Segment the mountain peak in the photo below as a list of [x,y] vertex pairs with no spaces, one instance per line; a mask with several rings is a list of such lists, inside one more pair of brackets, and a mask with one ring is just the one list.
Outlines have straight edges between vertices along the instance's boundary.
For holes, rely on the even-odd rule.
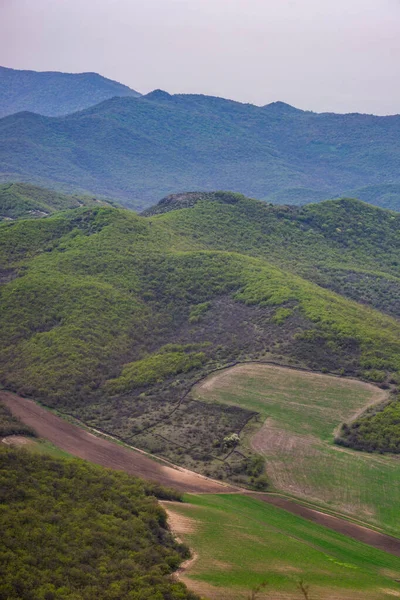
[[172,97],[172,95],[165,91],[160,89],[156,89],[151,92],[147,94],[142,96],[142,98],[146,100],[157,101],[170,100]]
[[281,101],[276,101],[265,105],[262,107],[272,113],[279,114],[292,114],[304,112],[303,110],[299,109]]

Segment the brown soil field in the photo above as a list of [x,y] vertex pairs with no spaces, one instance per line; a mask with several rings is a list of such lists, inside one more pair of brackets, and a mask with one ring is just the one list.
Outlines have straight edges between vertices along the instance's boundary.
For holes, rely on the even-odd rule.
[[[170,467],[156,462],[144,454],[119,445],[114,442],[97,436],[60,418],[32,401],[8,392],[0,391],[0,398],[17,418],[34,429],[38,435],[48,440],[60,448],[73,455],[99,465],[121,471],[189,493],[243,493],[243,490],[222,484],[184,469]],[[253,497],[266,502],[377,548],[400,557],[400,539],[386,535],[337,517],[329,515],[282,497],[268,494],[247,492]]]
[[224,485],[184,469],[170,467],[155,461],[146,455],[97,436],[60,418],[32,401],[7,392],[0,392],[0,398],[16,417],[36,431],[39,436],[48,440],[63,450],[73,455],[108,468],[124,471],[132,475],[156,482],[166,486],[173,487],[183,492],[198,493],[223,493],[235,491],[233,487]]

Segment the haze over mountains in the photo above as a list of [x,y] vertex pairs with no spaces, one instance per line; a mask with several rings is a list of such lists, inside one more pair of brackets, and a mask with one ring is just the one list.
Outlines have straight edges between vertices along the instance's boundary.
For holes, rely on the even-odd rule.
[[127,96],[136,97],[140,94],[126,86],[95,73],[80,73],[76,74],[56,72],[39,72],[28,70],[18,70],[0,66],[0,117],[22,111],[29,111],[49,116],[64,115],[81,110],[115,96]]
[[[0,120],[0,180],[30,182],[68,192],[90,193],[117,199],[127,206],[143,209],[168,194],[193,190],[229,189],[274,203],[299,204],[347,195],[360,198],[386,208],[399,209],[400,202],[400,116],[378,117],[374,115],[318,113],[299,110],[282,102],[277,102],[261,107],[203,95],[171,95],[159,89],[139,98],[136,92],[93,74],[74,75],[37,73],[50,78],[49,84],[54,101],[64,97],[55,83],[69,77],[76,82],[83,77],[84,87],[74,88],[74,104],[94,103],[100,92],[110,95],[125,94],[129,96],[109,98],[80,112],[54,118],[26,112],[10,115]],[[23,104],[21,89],[17,88],[18,102],[8,105],[15,110]],[[101,83],[95,94],[88,91],[92,78]],[[65,100],[59,108],[60,112],[74,110]],[[47,112],[32,100],[30,110]],[[48,113],[55,114],[45,92]]]

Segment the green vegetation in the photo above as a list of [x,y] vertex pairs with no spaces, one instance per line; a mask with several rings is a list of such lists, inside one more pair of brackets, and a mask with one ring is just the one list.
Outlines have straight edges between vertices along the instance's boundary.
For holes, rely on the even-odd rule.
[[204,303],[197,304],[191,307],[189,317],[189,322],[192,323],[197,323],[210,307],[210,302],[202,302]]
[[59,211],[85,206],[94,206],[99,205],[106,206],[111,203],[87,196],[68,196],[55,191],[49,190],[29,184],[21,183],[0,184],[0,220],[13,220],[19,218],[40,218]]
[[186,354],[178,344],[178,349],[174,351],[166,347],[162,348],[156,353],[137,361],[123,366],[122,372],[120,377],[116,379],[110,380],[105,384],[107,390],[113,394],[123,393],[136,388],[163,381],[166,377],[180,373],[184,373],[196,368],[200,368],[206,359],[206,355],[202,352]]
[[297,583],[302,580],[310,586],[310,598],[346,598],[380,600],[389,599],[398,594],[400,573],[400,559],[317,525],[260,501],[239,495],[224,495],[216,496],[204,495],[187,497],[186,503],[167,507],[190,520],[185,531],[179,534],[199,556],[186,575],[188,585],[206,596],[241,599],[248,598],[248,591],[264,581],[269,582],[264,591],[271,598],[281,596],[293,600],[302,598]]
[[[173,95],[157,90],[139,98],[130,90],[112,87],[111,96],[128,94],[132,97],[110,97],[109,81],[104,96],[97,100],[102,103],[65,117],[48,117],[26,112],[8,116],[0,121],[0,181],[25,181],[57,188],[65,192],[78,191],[119,199],[127,206],[148,207],[160,198],[180,190],[235,190],[266,201],[288,204],[315,202],[360,190],[360,197],[385,207],[400,208],[395,190],[385,191],[386,186],[399,186],[399,161],[400,117],[322,114],[298,110],[281,103],[260,107],[202,95]],[[40,99],[34,93],[35,104],[29,104],[30,110],[45,113],[46,109],[40,101],[44,100],[52,112],[71,112],[74,97],[78,95],[74,83],[78,80],[88,99],[79,106],[94,104],[93,83],[103,88],[106,82],[96,75],[36,74],[50,79],[51,85],[59,88],[55,102],[49,102],[45,87],[40,84]],[[73,78],[66,91],[62,78]],[[9,86],[1,85],[4,94],[9,95]],[[21,78],[22,72],[11,72]],[[12,101],[12,111],[17,108]]]
[[225,479],[239,476],[251,484],[250,453],[240,448],[227,449],[222,441],[229,435],[240,435],[247,422],[255,418],[255,410],[194,401],[188,393],[193,384],[211,371],[233,362],[262,358],[379,381],[385,386],[400,370],[400,325],[395,319],[316,285],[313,281],[325,266],[377,274],[388,282],[399,280],[398,246],[399,215],[350,200],[339,200],[302,208],[272,207],[236,194],[220,193],[195,200],[191,197],[191,207],[179,211],[180,198],[163,202],[163,213],[149,218],[111,207],[90,207],[67,211],[45,218],[1,224],[0,257],[6,268],[2,273],[0,331],[3,342],[0,352],[0,375],[3,385],[74,416],[129,443],[196,470]]
[[19,435],[36,436],[35,432],[29,427],[24,424],[19,420],[13,416],[9,409],[2,403],[0,401],[0,437],[8,436],[13,435]]
[[369,404],[382,402],[386,396],[386,391],[353,380],[257,364],[237,366],[213,376],[193,389],[193,396],[199,400],[238,406],[257,412],[260,416],[258,425],[244,430],[242,443],[252,446],[266,461],[266,471],[273,486],[286,493],[315,503],[379,527],[394,535],[400,535],[398,516],[400,508],[400,462],[394,458],[355,452],[333,446],[335,431],[341,422],[349,420]]
[[[118,472],[108,471],[77,460],[63,460],[17,450],[0,449],[2,556],[0,578],[0,598],[9,600],[116,599],[125,598],[135,600],[146,598],[150,600],[197,599],[184,586],[168,577],[188,555],[187,547],[175,542],[167,528],[165,511],[156,503],[153,494],[157,491],[152,485]],[[165,491],[161,497],[177,498]]]
[[136,97],[141,95],[128,87],[94,73],[82,73],[78,74],[55,72],[38,72],[30,70],[18,70],[4,67],[0,67],[0,116],[3,117],[21,111],[29,111],[49,116],[64,115],[81,110],[115,96],[125,96]]
[[397,398],[384,407],[377,407],[377,409],[368,411],[363,415],[349,424],[343,424],[339,435],[335,441],[339,444],[359,450],[386,452],[400,454],[400,402]]

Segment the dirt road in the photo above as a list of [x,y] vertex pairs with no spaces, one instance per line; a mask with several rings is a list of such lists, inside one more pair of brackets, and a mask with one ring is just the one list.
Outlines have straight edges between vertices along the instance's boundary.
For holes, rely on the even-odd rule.
[[[0,392],[0,398],[17,418],[34,429],[38,435],[50,441],[60,448],[75,456],[106,467],[127,472],[127,473],[190,493],[244,493],[238,488],[224,485],[184,469],[171,467],[157,462],[142,453],[131,450],[114,442],[97,436],[60,418],[32,401],[7,392]],[[288,511],[296,515],[389,553],[400,556],[400,540],[345,520],[299,504],[292,500],[274,495],[246,492],[250,496]]]

